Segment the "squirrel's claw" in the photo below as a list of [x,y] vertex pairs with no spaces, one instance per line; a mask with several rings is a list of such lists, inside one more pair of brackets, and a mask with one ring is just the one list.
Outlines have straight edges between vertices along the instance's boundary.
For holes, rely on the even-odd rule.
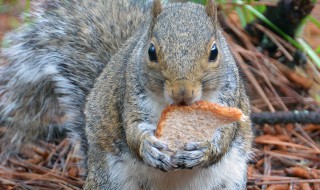
[[165,153],[166,152],[171,151],[166,144],[158,140],[154,137],[150,135],[148,135],[143,141],[141,145],[140,152],[140,154],[144,162],[148,165],[159,169],[166,172],[167,171],[175,169],[178,166],[171,162],[170,156]]
[[158,140],[155,136],[150,135],[145,139],[149,141],[147,142],[151,144],[150,145],[156,148],[161,150],[172,151],[168,146],[168,145]]
[[205,141],[203,142],[196,142],[186,143],[184,147],[185,152],[186,151],[189,151],[203,149],[207,148],[212,145],[211,144],[209,141]]
[[177,152],[172,158],[172,162],[178,165],[179,168],[190,168],[190,169],[201,164],[204,160],[204,155],[205,155],[204,151],[200,150],[196,150],[194,151],[185,151]]
[[179,168],[188,168],[190,169],[199,165],[207,165],[208,162],[210,162],[211,158],[214,157],[214,148],[212,143],[208,141],[204,142],[188,143],[185,146],[183,151],[179,151],[171,158],[172,162],[176,164]]

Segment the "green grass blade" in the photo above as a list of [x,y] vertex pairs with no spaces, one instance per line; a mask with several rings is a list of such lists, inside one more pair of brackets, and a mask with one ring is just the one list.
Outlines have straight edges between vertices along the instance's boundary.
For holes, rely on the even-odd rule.
[[[246,17],[243,10],[243,7],[238,6],[236,7],[235,8],[235,9],[237,13],[238,17],[239,15],[240,22],[242,27],[245,27],[247,23]],[[232,0],[232,2],[237,3],[237,0]]]
[[307,54],[310,58],[316,65],[320,70],[320,59],[318,55],[313,50],[310,46],[308,46],[310,45],[301,38],[296,39],[298,40],[298,41],[306,52]]
[[245,8],[250,11],[257,17],[263,21],[271,27],[271,28],[282,36],[289,42],[298,48],[301,49],[301,47],[299,43],[284,32],[275,25],[262,14],[252,7],[253,6],[248,5],[244,5]]
[[300,39],[299,38],[299,42],[288,35],[280,29],[269,20],[262,14],[253,7],[250,5],[245,4],[243,1],[239,0],[235,1],[240,5],[242,5],[249,11],[250,11],[257,17],[263,21],[268,25],[275,31],[278,33],[285,39],[292,44],[297,48],[305,51],[310,58],[316,65],[319,69],[320,67],[320,59],[318,55],[313,50],[304,40]]
[[308,15],[307,18],[309,20],[319,28],[320,28],[320,21],[317,20],[317,19],[310,15]]
[[26,0],[25,11],[28,12],[30,11],[31,5],[31,0]]
[[306,25],[308,20],[306,16],[301,22],[297,28],[295,32],[295,36],[298,37],[302,36]]
[[196,3],[204,5],[206,4],[206,0],[193,0],[194,3]]

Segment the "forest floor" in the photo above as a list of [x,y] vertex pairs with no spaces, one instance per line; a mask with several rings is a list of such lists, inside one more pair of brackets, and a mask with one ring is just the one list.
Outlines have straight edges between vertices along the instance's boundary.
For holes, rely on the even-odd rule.
[[[227,21],[230,25],[231,35],[227,34],[230,47],[237,61],[247,85],[253,112],[258,113],[262,111],[283,111],[300,110],[319,111],[320,79],[319,70],[308,58],[307,65],[298,66],[293,69],[286,66],[278,60],[264,52],[260,52],[256,47],[255,39],[246,34],[239,24],[235,14],[230,14]],[[279,124],[277,125],[254,125],[256,137],[254,141],[253,155],[248,170],[248,181],[247,188],[251,190],[308,190],[320,190],[320,125]],[[79,154],[79,143],[67,138],[50,142],[41,142],[36,145],[31,145],[21,153],[21,157],[12,158],[0,164],[0,189],[81,189],[84,182],[84,170],[76,165],[83,159]],[[23,0],[21,3],[8,11],[0,11],[0,42],[3,34],[17,27],[22,22],[20,16],[25,6]],[[272,38],[279,48],[278,54],[286,56],[287,60],[293,60],[292,56],[296,49],[290,44],[266,29],[262,27],[260,29]],[[303,36],[312,48],[317,48],[320,43],[320,29],[311,23],[305,27]],[[320,21],[320,5],[318,4],[311,13]],[[6,128],[0,128],[0,133],[4,132]]]

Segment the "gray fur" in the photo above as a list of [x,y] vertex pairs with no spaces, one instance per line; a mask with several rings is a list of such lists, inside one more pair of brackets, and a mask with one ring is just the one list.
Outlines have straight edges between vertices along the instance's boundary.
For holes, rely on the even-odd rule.
[[3,58],[7,64],[1,64],[0,73],[0,123],[8,128],[6,134],[0,141],[3,156],[16,151],[25,143],[41,138],[50,139],[54,130],[65,131],[72,131],[69,135],[76,136],[81,135],[84,121],[83,110],[85,97],[89,93],[95,79],[100,73],[105,65],[109,62],[110,58],[134,32],[145,18],[147,5],[143,5],[142,2],[125,0],[115,1],[99,0],[95,1],[83,0],[71,0],[67,1],[51,0],[42,3],[34,14],[32,22],[21,27],[7,36],[5,40],[9,47],[2,49]]

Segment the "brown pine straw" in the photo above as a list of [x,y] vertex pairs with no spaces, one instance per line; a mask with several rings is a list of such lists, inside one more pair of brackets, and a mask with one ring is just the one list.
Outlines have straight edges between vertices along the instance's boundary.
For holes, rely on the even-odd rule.
[[[248,168],[248,180],[247,189],[252,190],[311,190],[320,190],[320,125],[303,125],[293,124],[268,126],[254,126],[256,137],[254,145],[252,158]],[[231,20],[227,20],[227,23],[231,23],[228,27],[231,32],[227,37],[231,50],[234,55],[243,77],[249,94],[251,98],[252,112],[304,110],[315,111],[320,111],[319,103],[315,98],[320,92],[320,72],[309,59],[304,67],[300,66],[294,69],[289,68],[275,58],[269,56],[267,52],[260,52],[256,47],[254,38],[245,33],[241,27]],[[17,157],[13,157],[0,164],[0,189],[56,189],[77,190],[83,188],[85,171],[80,164],[84,158],[79,154],[80,144],[67,138],[49,142],[41,142],[29,146]],[[263,31],[279,48],[277,55],[282,55],[291,61],[296,48],[264,27],[258,26],[259,30]],[[5,128],[0,128],[0,134],[5,132]]]
[[[252,190],[265,189],[270,190],[274,189],[279,190],[300,189],[304,190],[309,189],[316,190],[320,189],[320,153],[319,149],[320,135],[320,126],[314,125],[308,125],[304,126],[296,124],[292,125],[262,126],[255,126],[257,137],[255,140],[254,159],[254,163],[249,166],[248,171],[248,184],[247,188]],[[231,23],[228,28],[233,32],[231,36],[236,36],[236,38],[228,37],[231,46],[230,48],[233,53],[238,64],[245,77],[251,97],[252,108],[254,112],[269,111],[310,110],[319,111],[319,103],[314,98],[316,94],[314,89],[320,89],[319,70],[315,68],[312,62],[308,58],[306,67],[299,67],[293,70],[280,62],[255,48],[253,39],[249,36],[235,23],[231,21],[226,23]],[[292,56],[296,50],[292,45],[262,26],[257,27],[266,34],[278,47],[278,54],[281,54],[289,60],[293,60]],[[312,170],[312,174],[309,179],[305,179],[297,173],[300,170]],[[297,167],[298,169],[288,173],[292,167]]]
[[23,151],[21,157],[13,157],[0,164],[0,189],[76,189],[81,189],[84,183],[84,180],[80,173],[81,169],[77,164],[82,159],[76,154],[79,143],[72,144],[69,139],[65,139],[58,143],[53,143],[49,144],[44,142],[39,145],[27,147],[27,150]]

